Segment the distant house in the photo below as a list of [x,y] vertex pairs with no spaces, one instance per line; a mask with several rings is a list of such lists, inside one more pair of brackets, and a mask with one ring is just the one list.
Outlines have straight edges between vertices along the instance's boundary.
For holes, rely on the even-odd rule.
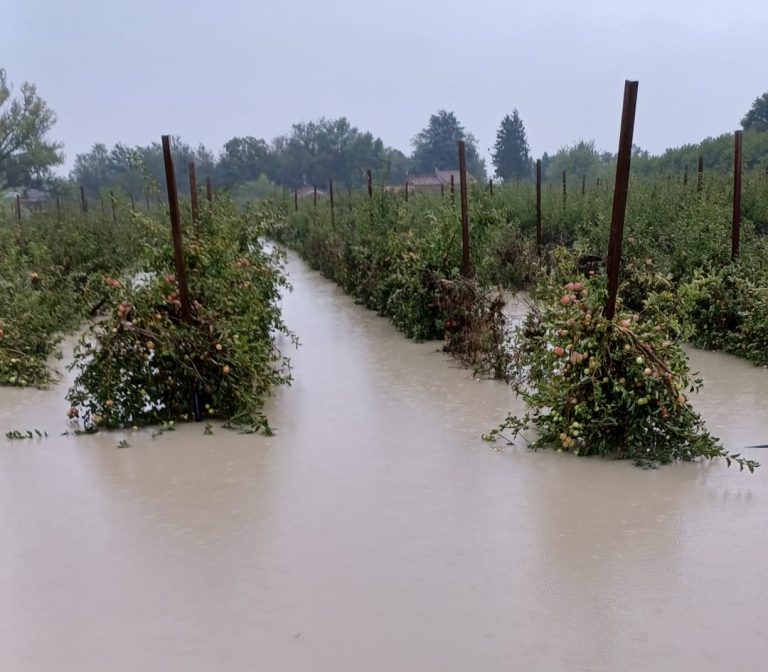
[[49,192],[38,189],[30,188],[25,190],[16,190],[12,189],[3,193],[3,199],[14,202],[14,207],[17,197],[23,210],[42,210],[51,197]]
[[41,189],[35,189],[29,188],[21,200],[21,206],[30,210],[42,210],[51,197],[50,193]]
[[[455,189],[459,189],[460,179],[460,174],[459,170],[439,170],[435,169],[434,173],[424,174],[416,174],[407,176],[406,181],[409,187],[415,192],[428,192],[437,193],[449,190],[452,176],[453,178]],[[468,183],[473,184],[477,182],[472,176],[467,174]]]
[[50,198],[50,193],[41,189],[28,188],[24,196],[21,200],[22,207],[25,207],[30,210],[42,210]]
[[[305,198],[314,197],[314,192],[315,188],[311,185],[303,185],[297,188],[296,193],[297,191],[298,198]],[[325,195],[325,191],[319,188],[318,187],[317,192],[318,197],[321,197]]]

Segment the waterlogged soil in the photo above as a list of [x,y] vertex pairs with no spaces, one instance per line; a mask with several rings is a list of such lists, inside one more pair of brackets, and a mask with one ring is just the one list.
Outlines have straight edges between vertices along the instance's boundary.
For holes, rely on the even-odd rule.
[[[292,355],[296,381],[275,394],[268,409],[276,436],[242,435],[218,428],[208,437],[198,423],[153,437],[151,430],[67,438],[63,387],[47,391],[0,389],[0,429],[47,431],[47,439],[0,441],[0,669],[16,672],[182,671],[603,670],[761,670],[768,654],[768,464],[751,476],[720,464],[686,464],[645,471],[631,465],[513,447],[497,453],[478,438],[518,405],[505,385],[473,379],[438,352],[436,343],[409,343],[384,320],[356,305],[339,290],[292,257],[289,268],[295,291],[284,299],[285,316],[303,343]],[[768,372],[728,356],[693,351],[690,358],[707,383],[696,402],[712,429],[731,449],[768,442]],[[768,449],[743,451],[768,463]]]

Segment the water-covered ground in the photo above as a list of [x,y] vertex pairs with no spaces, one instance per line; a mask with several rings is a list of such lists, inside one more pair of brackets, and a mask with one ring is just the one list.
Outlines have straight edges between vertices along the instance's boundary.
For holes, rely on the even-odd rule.
[[[630,465],[513,448],[497,453],[478,438],[518,405],[506,386],[473,380],[437,351],[439,343],[414,344],[292,257],[289,268],[296,291],[284,299],[286,318],[303,343],[293,354],[295,382],[275,395],[267,412],[278,433],[272,439],[221,430],[208,437],[197,424],[152,438],[152,431],[67,438],[63,387],[46,391],[0,389],[0,430],[47,430],[48,439],[0,442],[0,669],[11,672],[266,671],[667,670],[762,670],[768,654],[768,450],[745,451],[767,464],[752,476],[719,464],[682,464],[645,472]],[[731,448],[768,442],[768,372],[728,356],[693,351],[690,358],[707,383],[697,402],[711,430]],[[125,437],[130,448],[115,447]]]

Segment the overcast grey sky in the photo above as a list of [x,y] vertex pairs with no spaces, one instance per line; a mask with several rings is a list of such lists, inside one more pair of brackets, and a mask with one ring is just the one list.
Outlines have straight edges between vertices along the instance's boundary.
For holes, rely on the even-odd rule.
[[595,140],[598,148],[616,151],[624,79],[640,80],[635,141],[653,152],[734,129],[755,98],[768,89],[768,2],[761,0],[585,0],[579,3],[561,0],[475,0],[389,0],[385,2],[286,0],[185,0],[0,0],[3,31],[0,60],[13,82],[32,81],[60,117],[53,135],[65,143],[68,168],[76,153],[88,150],[94,142],[144,144],[170,132],[195,145],[200,141],[216,151],[233,135],[251,135],[270,139],[289,130],[292,122],[344,115],[361,130],[370,130],[387,144],[409,152],[411,138],[425,125],[430,114],[441,108],[450,109],[477,138],[483,154],[491,147],[502,115],[519,108],[534,156],[582,138]]

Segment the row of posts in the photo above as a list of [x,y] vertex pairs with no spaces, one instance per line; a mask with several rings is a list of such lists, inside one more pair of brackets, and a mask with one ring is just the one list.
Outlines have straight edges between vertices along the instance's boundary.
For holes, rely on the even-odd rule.
[[[638,88],[638,81],[626,81],[625,85],[611,218],[611,224],[608,253],[606,259],[606,269],[608,284],[608,297],[604,310],[605,317],[612,320],[616,311],[625,218],[629,186],[631,156]],[[738,256],[740,248],[741,201],[742,183],[742,131],[735,131],[734,171],[731,256],[734,261]],[[465,142],[458,142],[462,236],[462,259],[461,272],[464,277],[469,277],[471,271]],[[537,160],[535,197],[536,203],[536,243],[537,255],[541,259],[543,249],[542,230],[542,169],[541,160]],[[697,169],[697,192],[703,190],[704,160],[699,155]],[[567,175],[562,171],[563,207],[567,205]],[[334,217],[333,180],[329,180],[329,187],[332,224]],[[368,197],[373,198],[371,171],[367,170]],[[586,179],[583,175],[581,189],[583,196],[586,191]],[[298,189],[294,193],[294,206],[298,211]],[[688,168],[686,164],[683,180],[685,186],[688,181]],[[317,206],[317,190],[315,186],[313,203]],[[451,194],[454,193],[453,173],[451,175]],[[489,180],[489,192],[493,194],[493,182]],[[406,181],[405,196],[408,201],[408,185]]]
[[[615,315],[619,278],[619,273],[628,190],[638,82],[626,81],[625,86],[611,221],[611,227],[606,267],[608,283],[608,299],[604,311],[606,317],[610,319]],[[169,136],[163,135],[162,142],[176,265],[179,284],[182,315],[185,320],[190,319],[186,272],[184,263],[177,189]],[[471,274],[466,153],[465,143],[461,140],[458,144],[462,241],[462,275],[467,278]],[[735,261],[740,251],[741,198],[742,186],[742,131],[735,131],[731,256]],[[542,174],[541,160],[536,161],[536,247],[538,257],[542,257],[542,213],[541,196]],[[197,228],[199,221],[199,207],[195,165],[191,160],[188,165],[193,226]],[[703,184],[703,158],[699,156],[697,190],[701,191]],[[332,225],[334,222],[334,191],[332,178],[329,182],[329,191]],[[88,202],[82,185],[80,189],[81,209],[85,216],[88,211]],[[366,172],[368,197],[373,198],[372,171]],[[212,180],[206,178],[207,201],[213,201]],[[114,196],[110,191],[113,221],[116,221],[116,202]],[[562,174],[564,206],[567,193],[566,171]],[[21,217],[20,196],[16,196],[17,217]],[[298,191],[294,191],[294,207],[298,210]],[[454,194],[454,179],[451,173],[451,193]],[[314,204],[317,205],[317,187],[314,191]],[[687,165],[683,182],[687,185]],[[494,183],[490,182],[488,187],[492,193]],[[585,189],[585,178],[582,182],[582,195]],[[61,203],[57,197],[57,211]],[[406,182],[406,200],[409,187]]]
[[[697,192],[703,191],[704,157],[699,155],[697,173]],[[567,171],[562,170],[563,211],[567,210]],[[537,189],[540,193],[542,183],[541,160],[536,160],[535,176]],[[403,187],[404,199],[408,203],[410,194],[416,190],[407,180]],[[688,185],[689,166],[685,163],[683,175],[683,187]],[[368,193],[369,197],[373,196],[371,177],[371,170],[367,170]],[[586,175],[582,175],[581,184],[581,197],[585,196],[587,184]],[[294,210],[299,211],[299,191],[294,189]],[[491,196],[494,194],[494,183],[492,178],[488,180],[488,190]],[[450,177],[450,193],[453,198],[455,190],[453,173]],[[317,205],[317,187],[314,185],[314,204]],[[444,183],[441,183],[441,195],[444,195]],[[668,183],[671,187],[672,176],[668,175]],[[329,183],[329,189],[332,189],[332,179]],[[600,186],[600,181],[598,177],[596,186]],[[351,187],[350,189],[350,208],[351,206]],[[741,130],[736,133],[741,136]],[[768,177],[768,167],[765,175]]]
[[[193,221],[196,225],[199,220],[199,203],[194,161],[189,161],[189,168],[190,196]],[[82,215],[87,216],[89,211],[89,202],[85,192],[84,187],[80,186],[78,204]],[[117,201],[114,192],[110,190],[109,195],[113,223],[117,222]],[[22,208],[20,195],[16,194],[13,210],[19,222],[22,217]],[[212,203],[214,196],[212,178],[206,177],[206,196],[208,201]],[[61,197],[56,195],[56,208],[57,218],[61,219]],[[135,212],[135,195],[130,194],[130,210]],[[103,218],[105,214],[105,200],[101,197],[101,212]],[[145,194],[147,211],[151,210],[149,195]]]

